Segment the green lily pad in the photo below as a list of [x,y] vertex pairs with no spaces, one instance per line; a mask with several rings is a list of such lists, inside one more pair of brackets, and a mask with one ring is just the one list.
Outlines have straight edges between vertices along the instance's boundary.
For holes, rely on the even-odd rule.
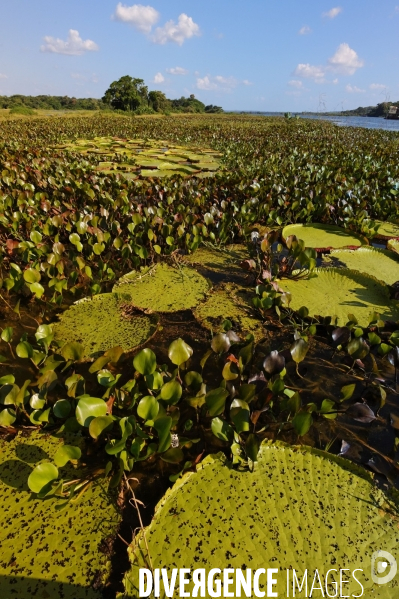
[[367,245],[367,240],[360,235],[337,226],[311,223],[312,224],[294,224],[284,227],[282,234],[284,240],[291,235],[295,235],[298,239],[302,239],[305,243],[306,247],[319,248],[340,248],[350,246],[356,246]]
[[[55,146],[58,149],[70,150],[99,157],[99,163],[95,170],[107,174],[117,172],[129,180],[133,180],[138,177],[144,178],[149,177],[166,177],[179,174],[185,177],[190,176],[209,176],[221,168],[220,160],[221,154],[214,150],[207,148],[203,149],[197,147],[176,145],[169,142],[160,140],[121,139],[109,137],[98,137],[91,140],[81,139]],[[112,158],[115,154],[136,160],[136,165],[125,163],[113,162]],[[110,157],[111,160],[104,161],[104,156]],[[130,173],[135,173],[134,177]]]
[[[70,434],[62,439],[35,431],[29,436],[18,435],[10,442],[0,439],[0,495],[2,508],[0,518],[0,597],[8,597],[37,599],[62,597],[66,599],[98,599],[102,598],[101,587],[107,583],[111,568],[110,554],[98,550],[104,540],[115,535],[121,518],[115,507],[115,502],[108,499],[102,482],[91,483],[76,502],[62,510],[56,509],[66,501],[62,498],[51,496],[45,500],[36,498],[30,491],[27,482],[32,472],[40,473],[39,465],[53,469],[56,477],[56,469],[52,462],[65,441],[83,449],[84,443],[82,437]],[[84,476],[83,471],[68,464],[60,470],[60,477],[71,480]],[[42,479],[48,482],[54,477],[51,472]],[[31,480],[41,485],[35,474]],[[95,575],[96,587],[92,586]]]
[[147,341],[155,332],[157,328],[157,317],[141,314],[129,315],[129,298],[120,298],[116,294],[108,293],[78,301],[61,315],[60,321],[53,324],[53,330],[56,340],[61,340],[67,342],[80,342],[84,347],[84,359],[95,357],[98,353],[106,351],[116,346],[120,346],[126,352],[133,350]]
[[[280,443],[265,442],[261,446],[253,472],[233,470],[222,453],[207,457],[197,468],[197,472],[184,475],[166,494],[158,505],[151,524],[136,536],[129,550],[132,565],[124,580],[127,599],[138,597],[138,568],[148,568],[146,542],[150,553],[153,568],[166,568],[169,574],[173,568],[205,569],[207,575],[212,568],[253,569],[272,567],[278,569],[274,576],[277,582],[273,590],[279,597],[286,594],[287,571],[294,569],[301,581],[307,568],[311,586],[316,569],[323,581],[329,569],[347,568],[352,572],[359,568],[356,578],[364,585],[365,596],[386,599],[395,597],[396,579],[382,586],[372,581],[370,567],[372,554],[382,546],[395,556],[399,537],[394,501],[374,485],[371,473],[343,459],[308,447],[293,447]],[[344,592],[349,596],[358,595],[362,592],[359,584],[348,570]],[[266,594],[266,575],[260,581],[260,590]],[[191,579],[185,590],[191,595],[194,583]],[[165,597],[161,583],[161,597]]]
[[333,250],[327,259],[334,267],[343,265],[350,269],[357,270],[368,274],[390,285],[399,280],[399,259],[394,253],[386,250],[366,246],[361,247],[357,250],[351,250],[345,249]]
[[379,220],[375,221],[379,226],[377,233],[377,236],[381,236],[385,237],[394,238],[399,237],[399,224],[397,224],[385,221],[377,221]]
[[226,283],[218,286],[211,290],[205,301],[198,305],[194,312],[196,319],[204,326],[214,332],[218,332],[222,330],[221,326],[224,320],[228,319],[232,322],[234,331],[246,335],[250,333],[254,335],[256,341],[261,339],[265,334],[262,321],[255,316],[254,310],[252,304],[253,292],[232,283]]
[[317,315],[324,316],[336,316],[338,324],[343,325],[348,321],[348,314],[353,314],[357,319],[360,326],[368,326],[370,313],[374,312],[379,313],[382,319],[395,321],[399,319],[399,302],[390,299],[389,288],[382,282],[369,275],[348,269],[330,268],[315,269],[313,278],[296,280],[292,279],[283,279],[279,284],[284,291],[289,291],[292,295],[290,306],[293,310],[298,310],[303,306],[307,307],[311,316]]
[[154,267],[141,272],[134,271],[128,274],[118,281],[112,290],[120,294],[126,294],[132,298],[131,302],[137,307],[144,310],[156,312],[173,312],[193,308],[202,300],[209,289],[208,280],[193,269],[186,266],[176,268],[161,262]]

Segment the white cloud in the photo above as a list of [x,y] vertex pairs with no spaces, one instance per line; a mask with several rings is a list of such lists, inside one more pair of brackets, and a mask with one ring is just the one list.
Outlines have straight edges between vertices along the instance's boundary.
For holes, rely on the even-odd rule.
[[202,78],[198,77],[196,83],[196,87],[199,89],[208,91],[215,90],[226,92],[230,92],[234,88],[237,86],[238,82],[234,77],[224,77],[220,75],[213,77],[208,75]]
[[337,78],[336,78],[331,82],[335,85],[339,83],[339,79]]
[[364,66],[364,61],[360,59],[356,51],[351,48],[347,43],[341,43],[334,55],[328,60],[329,66],[332,70],[345,74],[352,75],[356,72],[356,70]]
[[161,72],[158,72],[154,77],[154,83],[155,83],[159,84],[164,82],[165,80],[165,79]]
[[288,83],[290,86],[295,88],[299,90],[299,89],[303,89],[304,86],[302,81],[298,80],[290,80]]
[[136,4],[131,6],[127,6],[119,2],[116,8],[115,13],[112,17],[112,19],[128,23],[134,27],[139,31],[146,34],[150,33],[153,26],[158,22],[160,15],[157,10],[150,6],[145,6],[140,4]]
[[0,79],[7,79],[8,77],[8,76],[2,73],[0,73]]
[[371,90],[378,90],[382,91],[387,89],[387,86],[383,84],[381,84],[373,83],[369,86]]
[[196,86],[199,89],[208,91],[217,89],[217,84],[211,81],[210,77],[208,76],[203,77],[205,78],[197,78]]
[[309,26],[305,25],[300,29],[298,33],[301,35],[306,35],[312,32],[311,28]]
[[166,69],[167,73],[174,75],[179,75],[183,76],[188,74],[189,72],[188,70],[181,67],[176,67],[172,68]]
[[44,37],[45,44],[41,45],[41,52],[47,52],[68,55],[81,55],[85,52],[90,51],[98,51],[99,49],[98,45],[93,40],[82,40],[77,30],[70,29],[66,41],[49,36]]
[[241,82],[246,86],[250,86],[253,85],[253,82],[250,81],[246,79]]
[[182,45],[186,39],[190,39],[194,36],[200,36],[200,27],[193,21],[194,20],[183,12],[178,18],[178,22],[176,23],[172,20],[168,21],[163,27],[159,27],[156,29],[152,38],[155,43],[165,45],[168,42],[173,42]]
[[364,93],[366,90],[356,87],[358,86],[353,86],[349,84],[347,84],[345,90],[349,93]]
[[302,63],[298,64],[294,72],[294,75],[304,78],[313,79],[317,83],[322,83],[326,80],[324,79],[325,75],[325,68],[321,66],[310,65],[309,63]]
[[323,17],[327,17],[328,18],[333,19],[339,15],[342,11],[342,8],[340,7],[335,7],[330,10],[324,13],[323,12]]

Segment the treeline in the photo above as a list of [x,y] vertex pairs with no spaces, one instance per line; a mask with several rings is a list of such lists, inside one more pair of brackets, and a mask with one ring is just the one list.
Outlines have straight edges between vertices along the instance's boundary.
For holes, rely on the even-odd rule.
[[30,110],[39,109],[62,110],[107,110],[129,112],[137,114],[162,112],[166,114],[175,112],[194,113],[219,113],[224,111],[221,107],[214,105],[206,105],[196,98],[193,94],[188,97],[182,97],[178,99],[168,99],[162,91],[149,91],[144,80],[125,76],[112,83],[105,93],[102,99],[42,95],[36,96],[15,95],[11,96],[0,96],[0,108],[16,110],[20,108]]
[[384,102],[377,104],[377,106],[359,107],[356,109],[343,111],[339,114],[346,116],[356,116],[379,117],[386,117],[388,114],[391,106],[395,106],[399,107],[399,101],[397,102]]
[[43,95],[36,96],[14,95],[10,96],[0,96],[0,108],[5,109],[21,106],[33,109],[67,110],[97,110],[106,108],[102,100],[91,98],[79,98],[64,96],[55,96]]

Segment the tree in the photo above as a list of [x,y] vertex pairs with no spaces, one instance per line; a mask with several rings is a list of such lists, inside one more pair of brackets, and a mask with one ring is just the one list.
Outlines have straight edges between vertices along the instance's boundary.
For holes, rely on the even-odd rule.
[[148,89],[143,80],[125,75],[118,80],[113,82],[105,93],[102,99],[104,103],[111,105],[114,109],[118,109],[126,111],[133,111],[143,105],[147,106],[148,102]]
[[160,91],[150,91],[148,95],[149,101],[150,106],[157,112],[169,109],[171,106],[171,102],[166,97],[164,93]]

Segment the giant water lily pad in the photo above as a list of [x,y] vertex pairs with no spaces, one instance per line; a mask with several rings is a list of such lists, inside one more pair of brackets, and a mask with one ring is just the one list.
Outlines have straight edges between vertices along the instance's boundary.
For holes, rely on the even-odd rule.
[[208,295],[204,302],[198,305],[194,312],[195,317],[202,325],[214,332],[221,331],[223,321],[227,319],[232,322],[234,331],[240,332],[244,335],[252,333],[257,341],[265,335],[262,322],[254,314],[252,299],[254,295],[252,290],[248,290],[232,283],[227,283],[215,287]]
[[[29,475],[38,464],[51,464],[57,451],[63,444],[63,440],[37,431],[28,436],[19,435],[9,442],[0,439],[0,494],[1,504],[0,527],[0,594],[1,598],[30,599],[56,598],[73,599],[100,599],[102,595],[99,589],[107,581],[111,566],[109,554],[100,550],[103,541],[115,535],[121,518],[115,507],[115,503],[107,499],[107,494],[102,481],[90,484],[80,498],[61,511],[55,509],[65,502],[62,498],[37,499],[29,490],[27,483]],[[62,477],[74,479],[83,476],[83,472],[68,465],[59,469]],[[82,437],[68,435],[64,442],[83,447]]]
[[399,254],[399,239],[390,239],[387,244],[388,249],[391,250],[397,254]]
[[157,317],[131,312],[129,298],[120,298],[117,294],[109,293],[95,296],[78,301],[62,314],[59,322],[52,324],[56,340],[67,342],[81,342],[85,348],[84,357],[91,358],[116,346],[120,346],[126,352],[134,349],[146,342],[155,333],[157,326]]
[[[96,137],[92,140],[79,139],[56,146],[54,148],[76,151],[83,154],[98,155],[100,159],[106,155],[107,161],[100,161],[96,170],[105,174],[118,173],[130,179],[138,177],[144,178],[149,177],[164,177],[178,174],[185,177],[192,175],[213,176],[214,172],[220,169],[221,165],[220,160],[221,154],[215,150],[193,146],[181,146],[173,144],[169,141],[134,139],[125,139],[107,136],[109,137]],[[123,163],[115,157],[124,157]]]
[[379,220],[375,221],[379,226],[377,233],[377,236],[379,236],[387,238],[394,238],[399,237],[399,224],[397,224],[385,221],[377,221]]
[[368,326],[370,313],[378,312],[383,320],[399,320],[399,302],[390,299],[389,288],[382,282],[367,274],[341,268],[320,268],[313,271],[314,277],[300,280],[286,279],[280,281],[280,285],[284,291],[289,291],[293,297],[289,307],[296,311],[303,306],[307,307],[310,315],[330,316],[337,317],[337,323],[343,326],[348,320],[348,314],[353,314],[361,326]]
[[286,226],[283,230],[282,235],[284,239],[294,234],[298,239],[302,239],[305,243],[306,247],[317,248],[340,248],[350,246],[356,246],[367,245],[367,240],[360,235],[337,226],[313,223],[309,224],[294,224]]
[[212,280],[219,281],[225,280],[234,281],[241,281],[246,278],[247,274],[240,266],[241,262],[248,258],[248,249],[243,245],[239,244],[235,244],[220,248],[206,247],[202,246],[193,253],[183,257],[184,262],[192,265],[205,271],[207,276]]
[[333,266],[346,266],[347,268],[357,270],[368,274],[390,285],[399,280],[399,262],[398,258],[393,252],[366,246],[355,250],[341,249],[332,251],[328,257],[328,261]]
[[194,269],[186,266],[179,266],[173,267],[162,262],[153,267],[140,272],[134,271],[126,275],[118,281],[112,290],[120,294],[126,294],[131,297],[132,304],[140,309],[155,312],[174,312],[195,307],[204,297],[209,288],[209,284],[206,278],[201,275]]
[[[361,587],[349,573],[358,568],[357,577],[365,588],[365,596],[381,599],[391,599],[395,596],[396,580],[381,586],[371,580],[371,555],[382,547],[396,556],[399,537],[397,507],[383,492],[375,487],[371,474],[343,459],[306,447],[293,447],[280,443],[264,442],[261,447],[253,472],[234,470],[222,454],[206,458],[194,473],[187,474],[168,491],[157,507],[154,518],[145,533],[153,568],[167,568],[169,579],[173,568],[205,569],[207,575],[212,568],[252,569],[277,568],[277,585],[272,589],[279,597],[286,596],[287,570],[295,569],[301,581],[307,568],[311,586],[316,569],[324,579],[329,569],[347,569],[345,592],[348,596],[360,595]],[[139,533],[130,549],[132,567],[125,577],[126,597],[138,597],[138,568],[148,568],[147,551],[143,533]],[[266,593],[266,576],[260,576],[260,590]],[[191,580],[185,589],[191,594],[193,584]],[[334,596],[334,586],[329,586],[330,596]],[[297,592],[298,597],[311,596]],[[337,582],[340,573],[333,573]],[[161,583],[161,598],[165,597]],[[176,588],[174,596],[179,596]]]

